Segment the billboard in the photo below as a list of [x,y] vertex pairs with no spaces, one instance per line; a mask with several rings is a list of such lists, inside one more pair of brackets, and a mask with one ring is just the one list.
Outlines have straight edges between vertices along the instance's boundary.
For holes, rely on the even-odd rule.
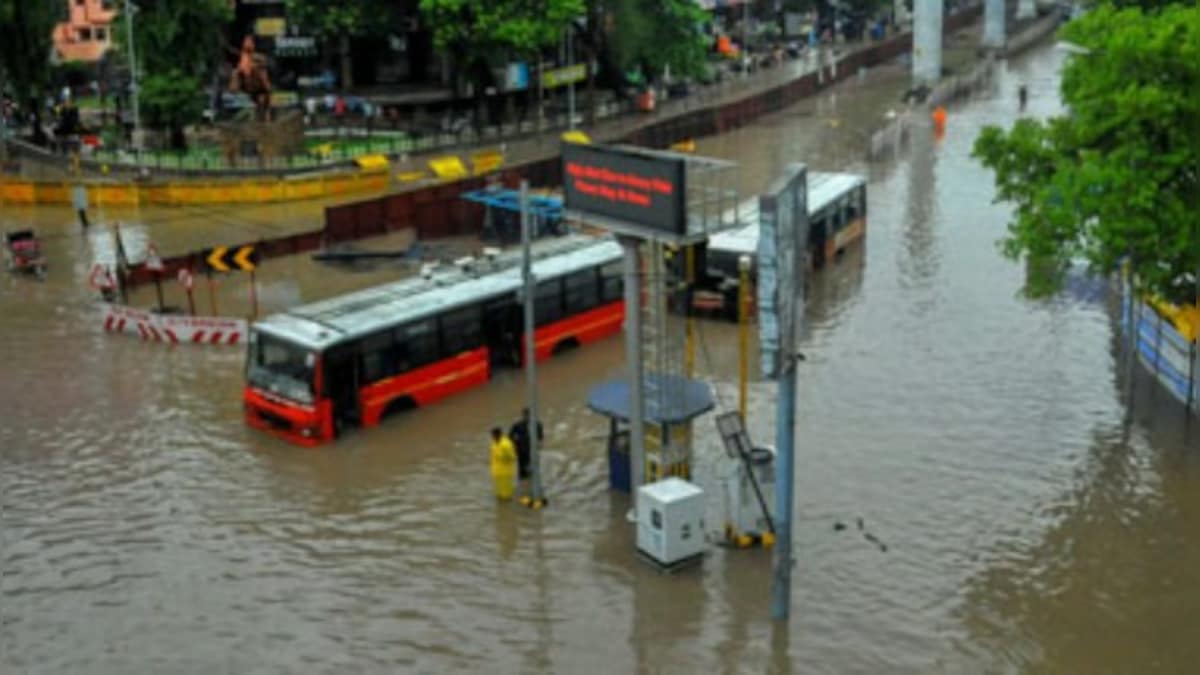
[[807,170],[804,164],[791,164],[759,199],[760,232],[757,251],[758,267],[757,299],[762,376],[769,379],[777,378],[788,369],[802,318],[806,247],[808,237]]
[[651,239],[681,237],[687,233],[685,163],[682,158],[649,156],[614,148],[567,143],[563,145],[562,153],[565,207],[570,210],[608,220],[607,225],[620,225],[622,232]]

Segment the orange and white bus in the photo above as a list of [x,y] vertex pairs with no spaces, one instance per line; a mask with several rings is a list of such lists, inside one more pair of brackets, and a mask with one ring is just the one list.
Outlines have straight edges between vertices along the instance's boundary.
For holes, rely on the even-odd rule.
[[[373,427],[390,414],[424,406],[487,381],[494,367],[520,366],[524,349],[521,255],[519,250],[460,260],[449,270],[424,270],[421,277],[391,283],[291,309],[256,322],[250,333],[243,400],[247,424],[297,444],[311,447],[335,439],[351,426]],[[611,238],[571,235],[534,243],[533,273],[537,279],[534,340],[536,360],[620,332],[624,314],[621,247]]]
[[[865,237],[867,212],[866,183],[864,178],[855,174],[810,172],[808,176],[808,250],[810,263],[814,268],[836,259],[847,247]],[[759,235],[758,210],[758,198],[754,197],[739,206],[738,216],[746,225],[713,235],[707,245],[707,268],[721,277],[736,280],[738,275],[738,259],[743,255],[748,255],[753,259],[757,255]]]

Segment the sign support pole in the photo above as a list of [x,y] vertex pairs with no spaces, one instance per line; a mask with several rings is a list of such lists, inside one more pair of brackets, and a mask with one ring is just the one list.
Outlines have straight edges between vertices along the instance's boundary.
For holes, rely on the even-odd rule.
[[637,238],[622,235],[619,239],[624,251],[624,305],[626,341],[626,360],[629,365],[629,384],[630,406],[629,421],[631,489],[632,520],[636,521],[637,491],[644,481],[645,455],[645,428],[643,416],[643,380],[642,335],[640,297],[639,258],[639,242]]
[[538,432],[539,418],[538,413],[536,363],[535,314],[536,280],[533,275],[531,246],[532,238],[532,226],[529,210],[528,180],[522,180],[520,186],[520,219],[523,255],[522,264],[524,291],[524,317],[525,367],[527,378],[529,415],[527,436],[529,440],[531,473],[531,499],[535,508],[539,507],[543,499]]
[[739,275],[738,301],[739,341],[739,411],[745,425],[747,417],[747,394],[749,347],[749,274],[751,263],[749,256],[741,256],[738,263]]
[[217,304],[215,288],[215,284],[212,271],[210,269],[207,273],[207,278],[209,293],[211,311],[213,316],[218,316]]
[[252,269],[249,273],[249,291],[251,306],[251,316],[253,320],[257,320],[258,310],[258,302],[255,273]]
[[775,521],[776,525],[771,594],[771,613],[773,619],[787,621],[790,611],[792,559],[792,519],[794,496],[794,449],[796,390],[796,356],[785,353],[779,379],[777,402],[776,458],[777,480]]
[[189,313],[192,317],[196,315],[195,303],[194,298],[194,294],[193,290],[190,285],[186,289],[187,297],[188,299]]
[[158,311],[161,315],[165,310],[165,306],[162,284],[162,271],[154,271],[154,281],[156,293]]

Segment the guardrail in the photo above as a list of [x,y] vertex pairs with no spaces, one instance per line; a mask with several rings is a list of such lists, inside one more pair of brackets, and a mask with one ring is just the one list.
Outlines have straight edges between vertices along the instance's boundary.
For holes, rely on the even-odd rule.
[[[1133,321],[1137,327],[1136,336],[1137,352],[1140,362],[1170,394],[1194,414],[1200,415],[1200,353],[1195,340],[1189,340],[1174,323],[1146,302],[1137,302],[1133,308]],[[1122,299],[1121,325],[1125,335],[1129,336],[1130,313],[1129,300],[1127,296]]]

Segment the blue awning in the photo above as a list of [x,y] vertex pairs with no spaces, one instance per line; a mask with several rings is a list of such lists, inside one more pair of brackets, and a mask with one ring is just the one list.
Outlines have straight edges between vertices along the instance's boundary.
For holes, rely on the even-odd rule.
[[[519,213],[520,209],[520,191],[508,189],[483,189],[466,192],[461,195],[463,199],[489,207]],[[561,220],[563,208],[562,198],[540,194],[529,194],[529,201],[530,213],[545,220]]]
[[[710,386],[704,382],[675,375],[646,374],[645,380],[655,386],[681,392],[682,396],[672,397],[660,407],[657,397],[646,397],[644,413],[645,422],[651,424],[678,424],[686,422],[712,409],[715,404]],[[588,394],[588,407],[597,413],[623,421],[628,421],[631,407],[628,380],[622,379],[600,384],[593,388]]]

